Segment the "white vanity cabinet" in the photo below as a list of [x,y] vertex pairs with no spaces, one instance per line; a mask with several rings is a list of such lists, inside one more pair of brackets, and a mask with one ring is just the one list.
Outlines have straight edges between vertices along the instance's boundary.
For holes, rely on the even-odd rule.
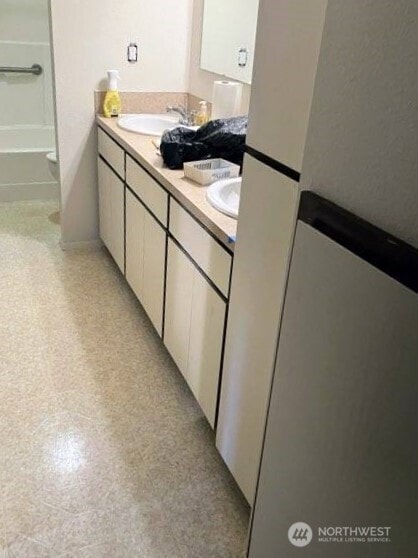
[[164,283],[166,252],[166,232],[131,191],[127,189],[126,194],[126,279],[143,306],[153,324],[160,336],[162,335],[163,319]]
[[123,274],[124,268],[124,183],[108,165],[103,159],[99,158],[98,163],[99,208],[100,230],[100,236],[106,246]]
[[106,132],[99,128],[99,204],[101,237],[170,353],[212,427],[216,426],[232,264],[232,254],[203,223],[172,194],[170,190],[123,148]]
[[224,332],[227,303],[207,280],[185,252],[171,239],[169,239],[168,250],[165,325],[164,342],[205,414],[211,426],[215,426]]

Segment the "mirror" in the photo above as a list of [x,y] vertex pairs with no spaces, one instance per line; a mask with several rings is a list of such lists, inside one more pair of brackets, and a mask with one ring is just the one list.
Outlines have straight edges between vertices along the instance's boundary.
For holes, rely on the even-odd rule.
[[201,65],[202,69],[250,84],[252,78],[259,0],[204,0],[203,30],[202,35]]

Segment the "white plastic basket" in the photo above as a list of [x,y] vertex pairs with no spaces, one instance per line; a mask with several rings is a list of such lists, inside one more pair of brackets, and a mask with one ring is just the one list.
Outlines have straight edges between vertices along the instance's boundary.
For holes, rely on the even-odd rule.
[[197,161],[184,164],[184,169],[185,177],[190,179],[204,186],[206,186],[218,180],[238,177],[240,173],[240,166],[223,159],[207,159],[209,160]]

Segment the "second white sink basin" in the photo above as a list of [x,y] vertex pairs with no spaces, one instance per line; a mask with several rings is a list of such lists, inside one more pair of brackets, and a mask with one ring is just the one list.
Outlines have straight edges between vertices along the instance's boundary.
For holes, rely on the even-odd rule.
[[207,198],[211,205],[221,212],[236,219],[238,219],[241,188],[242,178],[234,178],[218,181],[216,182],[209,187],[207,191]]
[[157,137],[162,135],[166,129],[173,129],[179,126],[179,118],[173,115],[161,114],[133,114],[124,116],[119,119],[118,124],[121,128],[135,133]]

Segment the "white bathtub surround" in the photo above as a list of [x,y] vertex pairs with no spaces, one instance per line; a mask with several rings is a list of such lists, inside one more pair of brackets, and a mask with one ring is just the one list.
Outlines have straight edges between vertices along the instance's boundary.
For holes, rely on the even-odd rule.
[[54,126],[45,126],[35,125],[31,126],[19,125],[14,126],[0,126],[0,153],[8,151],[43,151],[48,150],[53,151],[55,142],[54,131]]
[[3,107],[7,105],[7,110],[0,111],[0,126],[30,125],[35,126],[52,126],[54,122],[50,46],[48,42],[28,42],[6,41],[1,40],[0,45],[0,66],[30,67],[34,64],[40,64],[44,72],[39,76],[28,74],[0,74],[0,96]]
[[59,199],[59,189],[57,181],[50,175],[46,154],[54,150],[55,139],[53,126],[32,126],[0,126],[0,202],[42,199]]
[[0,202],[19,201],[42,199],[59,199],[59,187],[57,182],[51,180],[46,157],[46,152],[39,152],[30,151],[22,153],[0,153],[0,176],[3,178],[4,171],[6,171],[6,181],[9,174],[16,175],[9,180],[17,180],[17,182],[11,182],[0,185]]
[[27,74],[0,74],[0,97],[3,110],[0,111],[0,201],[11,201],[59,198],[59,190],[57,182],[49,173],[46,154],[55,149],[54,117],[51,60],[49,38],[47,0],[27,0],[19,2],[4,0],[0,6],[0,66],[29,67],[38,63],[44,71],[38,76]]
[[5,40],[38,42],[41,41],[48,41],[49,33],[48,10],[48,0],[1,0],[0,5],[0,37]]

